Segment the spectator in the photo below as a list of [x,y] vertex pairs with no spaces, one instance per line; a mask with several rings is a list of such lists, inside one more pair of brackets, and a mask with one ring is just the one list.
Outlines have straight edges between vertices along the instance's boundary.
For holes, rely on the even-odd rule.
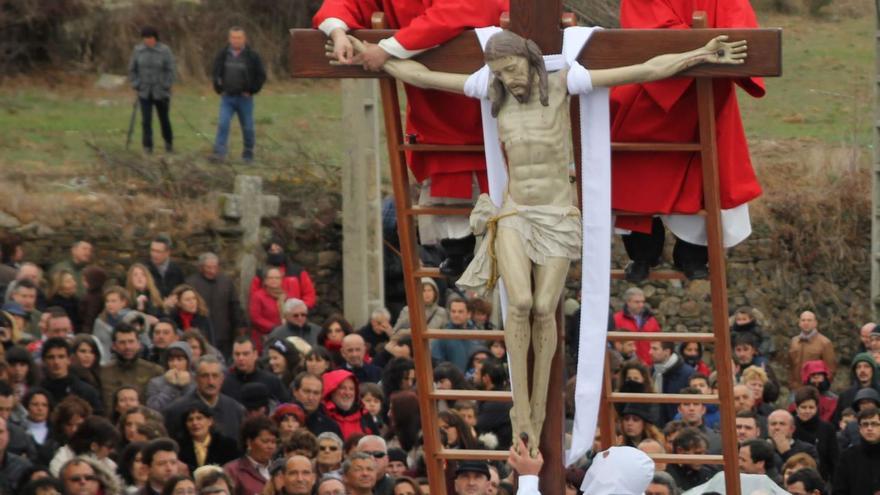
[[833,479],[834,472],[839,455],[835,429],[831,424],[821,420],[818,414],[818,407],[820,395],[817,389],[810,385],[805,385],[795,392],[796,413],[794,438],[815,446],[818,456],[819,471],[825,479]]
[[832,424],[837,424],[840,420],[841,414],[844,409],[852,407],[854,402],[855,397],[859,391],[866,388],[871,388],[880,394],[880,375],[877,364],[869,353],[865,352],[858,354],[853,358],[851,368],[851,374],[852,386],[846,390],[840,395],[834,415],[832,419]]
[[861,440],[859,444],[844,451],[840,458],[839,465],[835,473],[833,485],[835,495],[874,494],[880,486],[880,409],[866,407],[858,412],[858,421],[859,435]]
[[[710,395],[714,392],[709,385],[709,380],[708,376],[699,373],[695,373],[688,378],[688,386],[699,390],[701,394]],[[720,424],[720,404],[705,404],[706,408],[706,413],[703,417],[704,424],[709,428],[717,430]]]
[[92,261],[93,251],[93,247],[91,243],[85,240],[79,240],[74,242],[70,249],[70,258],[55,264],[50,268],[49,273],[50,277],[60,271],[67,271],[72,275],[76,285],[75,292],[76,296],[82,296],[85,292],[85,287],[83,283],[82,270]]
[[307,372],[303,372],[296,377],[293,383],[293,394],[297,403],[302,406],[306,414],[306,427],[313,433],[319,435],[325,432],[331,432],[341,436],[341,430],[338,424],[327,414],[322,403],[323,393],[323,383],[322,378]]
[[9,438],[8,423],[6,418],[0,417],[0,470],[3,474],[0,478],[0,493],[15,493],[18,488],[17,483],[25,471],[31,467],[31,462],[25,458],[8,451]]
[[213,411],[203,401],[193,400],[183,410],[183,414],[180,418],[181,424],[179,430],[181,434],[177,439],[179,447],[179,459],[192,471],[204,465],[223,465],[240,456],[236,439],[225,436],[215,426]]
[[0,241],[0,284],[5,286],[14,280],[20,264],[24,257],[23,240],[19,235],[15,234],[5,233]]
[[71,372],[70,347],[66,339],[56,337],[47,340],[42,349],[42,355],[46,373],[46,378],[42,381],[41,386],[52,394],[55,402],[59,402],[70,394],[77,396],[87,401],[98,415],[104,411],[99,391],[79,378]]
[[235,486],[233,495],[249,495],[260,493],[265,485],[270,479],[269,466],[277,447],[277,429],[271,419],[264,417],[254,417],[242,422],[240,444],[245,447],[245,455],[224,465],[224,470],[233,482]]
[[321,331],[321,327],[313,323],[308,321],[308,307],[302,300],[295,298],[288,298],[284,303],[282,310],[282,316],[285,320],[278,326],[274,327],[267,337],[267,340],[277,339],[300,338],[314,349],[318,344],[318,336]]
[[741,384],[733,386],[734,404],[735,413],[746,411],[750,411],[754,412],[755,408],[755,401],[754,394],[748,386]]
[[824,361],[831,375],[835,372],[837,364],[833,343],[824,335],[818,331],[818,321],[816,315],[808,310],[800,314],[799,323],[800,334],[791,339],[789,346],[789,368],[790,372],[789,383],[789,388],[794,391],[801,386],[800,372],[805,362],[818,359]]
[[[192,392],[196,387],[191,370],[193,361],[191,347],[185,342],[175,342],[168,346],[168,350],[165,354],[165,373],[150,380],[147,384],[147,407],[160,411],[179,398]],[[160,327],[156,324],[155,330]]]
[[254,416],[268,417],[270,409],[275,407],[278,402],[270,398],[269,389],[265,384],[257,382],[245,383],[241,388],[239,401],[244,407],[246,411],[246,418],[256,417]]
[[80,300],[77,294],[77,282],[75,276],[70,271],[64,270],[58,270],[52,274],[47,303],[51,307],[60,307],[70,319],[75,331],[80,330],[82,325],[79,312],[80,304]]
[[373,488],[373,495],[393,495],[394,480],[388,473],[388,448],[386,442],[382,437],[374,435],[366,435],[357,442],[357,451],[368,455],[373,458],[375,465],[375,484]]
[[[317,298],[313,283],[309,273],[300,266],[294,263],[287,257],[283,247],[283,242],[277,238],[273,238],[266,244],[266,273],[271,266],[279,269],[282,277],[282,287],[289,297],[302,300],[310,310],[315,308]],[[251,293],[257,290],[262,284],[263,275],[259,273],[251,280]]]
[[654,475],[650,483],[645,491],[645,495],[678,495],[679,491],[674,479],[668,474],[662,471],[654,472]]
[[[394,478],[399,479],[406,476],[409,471],[407,460],[406,452],[399,448],[393,448],[388,450],[388,459],[389,457],[388,470],[389,474]],[[417,486],[413,486],[415,490],[414,494],[418,494]]]
[[[678,487],[685,491],[707,482],[715,473],[714,469],[708,465],[699,463],[692,464],[668,464],[666,470],[674,479]],[[684,428],[675,437],[673,444],[674,454],[706,454],[707,446],[707,440],[698,430],[691,428]]]
[[271,417],[278,427],[279,431],[279,440],[283,445],[288,443],[293,436],[293,434],[301,428],[305,428],[305,413],[300,405],[293,403],[286,403],[278,406],[273,412]]
[[[823,361],[819,360],[812,360],[804,363],[801,373],[802,384],[814,386],[819,393],[818,408],[818,415],[821,420],[829,423],[833,421],[834,413],[836,411],[839,399],[837,395],[830,391],[831,381],[831,376],[827,367]],[[794,404],[789,409],[794,412]]]
[[141,345],[137,335],[137,331],[130,325],[120,324],[113,331],[112,337],[115,360],[101,368],[100,375],[103,399],[103,404],[111,404],[113,394],[116,390],[124,385],[131,385],[136,387],[139,397],[146,397],[146,386],[152,378],[162,375],[164,371],[160,366],[138,357],[141,351]]
[[[616,392],[633,393],[654,393],[654,387],[649,368],[639,359],[634,358],[623,362],[618,373]],[[660,419],[659,406],[655,404],[648,404],[656,421]],[[615,404],[618,414],[622,414],[625,404],[620,403]]]
[[328,416],[336,422],[342,433],[343,440],[347,440],[350,436],[356,433],[374,434],[378,432],[378,428],[370,419],[369,415],[364,414],[358,395],[357,380],[351,372],[346,370],[337,370],[323,374],[323,405]]
[[415,370],[414,363],[411,359],[403,357],[395,357],[386,365],[383,371],[381,383],[384,398],[390,398],[392,394],[401,391],[412,390],[415,385]]
[[802,469],[806,469],[817,470],[817,461],[805,453],[800,453],[792,456],[784,463],[782,468],[783,484],[787,486],[789,478],[792,474]]
[[456,413],[448,411],[443,411],[438,414],[438,427],[445,437],[444,447],[452,449],[476,449],[480,448],[476,439],[472,431]]
[[316,474],[311,462],[308,458],[300,455],[295,455],[288,457],[285,463],[284,478],[284,495],[311,495],[316,479]]
[[9,373],[8,380],[10,384],[15,392],[16,397],[21,398],[33,387],[37,386],[41,378],[41,374],[39,369],[34,362],[33,357],[26,349],[18,345],[14,345],[5,350],[5,359],[9,366]]
[[384,432],[387,429],[385,423],[384,415],[387,405],[384,394],[381,388],[377,383],[360,383],[359,390],[362,404],[365,412],[370,416],[370,420],[376,425],[380,432]]
[[338,367],[344,364],[340,351],[344,337],[354,332],[353,328],[349,322],[343,317],[338,315],[332,315],[325,321],[323,326],[316,339],[318,345],[325,348],[330,354],[334,362]]
[[106,419],[95,416],[87,417],[70,438],[69,443],[58,449],[49,465],[49,471],[54,476],[58,476],[62,466],[71,459],[75,457],[87,457],[100,464],[111,472],[116,472],[118,466],[109,456],[117,446],[120,436],[116,428]]
[[198,361],[198,359],[205,355],[209,355],[214,357],[222,363],[226,360],[220,351],[210,344],[207,341],[202,333],[196,329],[191,329],[182,333],[180,340],[186,342],[190,347],[192,351],[193,361]]
[[73,351],[71,358],[73,372],[83,380],[91,385],[98,390],[101,390],[100,375],[100,368],[102,356],[102,351],[97,340],[93,335],[87,334],[78,334],[73,339],[72,347]]
[[148,477],[146,468],[142,462],[142,455],[141,451],[146,444],[145,442],[134,442],[123,448],[119,458],[119,466],[118,471],[121,477],[125,487],[125,493],[136,493],[145,486]]
[[226,395],[241,402],[242,394],[242,387],[249,383],[260,383],[266,386],[272,399],[280,403],[290,402],[289,392],[277,376],[270,372],[257,368],[258,354],[253,342],[247,336],[242,336],[235,339],[233,346],[233,366],[229,371],[223,385],[222,392]]
[[[184,277],[182,269],[174,262],[171,259],[172,241],[167,235],[160,235],[153,238],[150,245],[149,254],[149,260],[145,263],[149,270],[154,280],[156,286],[160,294],[163,298],[167,298],[176,287],[184,283]],[[169,306],[169,301],[164,304]]]
[[382,307],[373,310],[368,323],[359,329],[357,333],[364,339],[367,347],[367,353],[372,356],[376,356],[384,350],[384,346],[390,339],[393,329],[390,323],[391,315],[387,308]]
[[121,434],[122,440],[121,445],[124,447],[131,443],[145,440],[139,437],[146,435],[142,431],[149,425],[150,429],[163,433],[158,436],[167,436],[167,432],[160,431],[154,424],[163,424],[163,418],[160,413],[144,406],[136,406],[121,413],[117,422],[118,428]]
[[414,392],[408,391],[396,392],[390,399],[389,414],[390,429],[389,434],[396,438],[399,447],[407,453],[408,460],[416,460],[417,450],[421,445],[421,433],[422,427],[421,423],[418,398]]
[[757,341],[753,334],[749,333],[744,333],[735,336],[734,341],[734,351],[735,379],[740,382],[742,373],[746,369],[753,366],[760,368],[767,371],[769,367],[767,358],[758,354],[758,348]]
[[[113,333],[115,328],[122,324],[134,325],[136,321],[146,322],[146,315],[132,310],[128,307],[130,303],[127,291],[119,286],[111,286],[104,291],[104,310],[94,322],[92,333],[98,340],[102,348],[108,350],[112,348],[113,342]],[[138,332],[138,337],[145,345],[148,343],[144,334]],[[106,361],[101,364],[109,364],[111,356],[108,351],[105,356]]]
[[662,444],[665,440],[662,433],[656,426],[656,419],[651,410],[649,405],[645,404],[630,403],[625,405],[619,420],[619,427],[621,434],[618,440],[618,444],[633,447],[637,447],[643,440],[650,439],[656,440]]
[[38,287],[34,282],[27,278],[15,281],[10,287],[11,291],[11,301],[17,303],[25,313],[24,320],[24,329],[29,340],[39,340],[41,336],[39,325],[42,313],[37,307]]
[[[688,379],[695,371],[692,367],[686,364],[674,350],[674,342],[654,342],[650,343],[651,358],[653,362],[653,377],[655,392],[660,393],[677,393],[687,386]],[[667,404],[660,407],[660,423],[666,423],[675,417],[676,409],[675,404]]]
[[142,144],[145,153],[150,154],[153,150],[152,117],[152,108],[156,107],[166,151],[173,152],[173,133],[169,117],[171,91],[171,87],[175,79],[175,60],[169,47],[159,41],[158,31],[152,27],[144,27],[141,31],[142,42],[135,47],[130,60],[128,69],[130,82],[138,97],[142,115]]
[[[421,281],[423,303],[425,311],[425,320],[426,328],[435,329],[439,329],[446,328],[449,321],[449,317],[446,309],[439,304],[440,294],[437,284],[433,279],[424,276]],[[405,306],[401,311],[394,326],[394,330],[411,329],[409,306]]]
[[342,479],[335,476],[324,476],[319,482],[317,486],[317,495],[346,495],[346,486]]
[[809,455],[818,462],[819,456],[815,446],[809,443],[793,438],[795,427],[794,419],[788,411],[782,409],[778,409],[770,414],[768,418],[768,437],[777,453],[783,461],[786,461],[794,455],[800,453],[805,453]]
[[[6,381],[0,381],[0,418],[6,420],[6,428],[9,437],[6,451],[26,458],[32,458],[36,457],[36,450],[28,434],[19,422],[13,417],[20,414],[13,415],[13,410],[22,408],[17,403],[16,398],[12,389]],[[87,403],[75,397],[73,397],[68,400],[77,401],[84,404],[90,415],[91,411]]]
[[54,406],[49,392],[35,386],[20,400],[26,411],[26,416],[22,424],[32,440],[36,451],[36,457],[32,461],[39,464],[48,465],[58,446],[55,440],[55,433],[49,420]]
[[358,382],[363,383],[377,383],[381,380],[382,369],[365,361],[366,353],[366,345],[364,339],[358,334],[348,334],[343,339],[340,352],[345,362],[343,368],[353,373]]
[[769,446],[766,441],[759,439],[753,439],[747,441],[739,447],[739,463],[740,473],[745,474],[749,474],[766,475],[778,483],[777,476],[774,470],[773,460],[774,454],[772,447]]
[[372,495],[374,487],[376,483],[376,469],[374,459],[370,455],[360,452],[356,452],[343,462],[342,469],[342,474],[348,495]]
[[413,479],[407,476],[401,474],[401,475],[395,477],[392,495],[419,495],[422,493],[417,482]]
[[175,302],[170,310],[170,312],[176,327],[183,331],[194,329],[199,330],[206,339],[212,346],[216,346],[214,331],[209,318],[207,304],[193,287],[185,284],[181,284],[174,288],[169,299]]
[[220,96],[220,114],[217,125],[217,135],[214,141],[214,159],[218,161],[226,160],[226,143],[229,139],[229,124],[232,119],[233,114],[237,114],[244,137],[244,149],[241,156],[245,163],[253,162],[255,141],[254,126],[254,95],[260,92],[266,79],[266,71],[258,54],[248,44],[244,29],[232,26],[229,30],[229,44],[221,50],[214,59],[212,74],[214,89]]
[[494,330],[495,326],[490,320],[493,308],[490,302],[482,298],[474,297],[468,301],[468,308],[471,313],[473,322],[476,328],[483,330]]
[[194,477],[196,481],[196,486],[200,494],[206,495],[211,494],[232,495],[234,486],[232,481],[221,468],[214,466],[206,466],[198,469],[194,473]]
[[148,477],[147,482],[138,495],[158,495],[163,493],[163,488],[168,481],[176,474],[178,467],[178,445],[172,440],[168,438],[160,438],[151,441],[144,447],[141,454],[143,463],[146,467],[148,471]]
[[460,461],[455,469],[454,488],[456,495],[476,495],[489,493],[490,477],[490,471],[487,463],[483,461]]
[[324,475],[340,470],[343,459],[343,441],[336,433],[324,432],[317,436],[317,443],[318,453],[315,462],[318,475]]
[[689,365],[694,368],[697,372],[707,376],[712,373],[710,369],[703,359],[704,350],[702,344],[699,342],[684,342],[679,345],[678,351],[684,361]]
[[[512,405],[508,403],[486,401],[479,404],[476,429],[481,436],[487,433],[493,433],[498,439],[498,449],[508,449],[512,444],[512,426],[510,420],[510,410]],[[483,387],[487,390],[506,390],[507,384],[508,372],[503,364],[493,361],[486,361],[483,366],[481,374]]]
[[174,322],[168,318],[163,317],[152,325],[149,332],[151,340],[151,344],[147,358],[150,361],[162,365],[166,362],[166,358],[165,354],[172,343],[178,342],[180,337]]
[[210,407],[218,430],[227,437],[237,438],[239,432],[238,428],[245,414],[243,406],[228,396],[221,393],[224,377],[221,363],[215,357],[208,355],[200,357],[196,364],[196,385],[195,390],[182,396],[170,404],[162,411],[165,419],[165,424],[172,437],[179,437],[181,430],[179,420],[187,406],[192,400],[200,400]]
[[[472,352],[472,341],[464,339],[452,340],[450,338],[431,341],[431,357],[441,362],[450,362],[463,372],[468,369],[468,359]],[[446,326],[447,329],[466,330],[472,330],[476,328],[471,320],[471,314],[464,299],[454,299],[449,301],[449,322]]]
[[[708,453],[713,454],[721,454],[721,436],[715,431],[707,427],[703,420],[706,410],[705,406],[701,403],[697,402],[681,402],[678,407],[678,412],[686,427],[694,428],[698,431],[706,438],[707,442]],[[680,390],[680,394],[697,395],[701,395],[701,391],[694,388],[686,387]]]
[[107,471],[99,464],[86,457],[75,457],[62,466],[59,477],[64,487],[64,494],[84,495],[115,494],[122,493],[119,481],[115,474]]
[[107,275],[104,270],[96,266],[88,266],[82,272],[85,289],[85,293],[80,300],[79,312],[81,319],[82,329],[89,329],[93,328],[94,323],[99,314],[103,311],[104,299],[103,294],[104,286],[107,280]]
[[[644,292],[637,287],[632,287],[623,292],[624,306],[622,310],[615,313],[613,317],[615,329],[634,332],[657,332],[661,331],[660,325],[654,317],[646,303]],[[651,352],[651,343],[647,341],[639,341],[636,345],[636,354],[643,363],[650,367],[653,363]]]
[[128,292],[129,299],[132,303],[134,309],[142,313],[158,318],[165,314],[164,302],[150,271],[143,263],[133,263],[127,273],[125,287]]
[[[640,450],[648,454],[667,454],[666,450],[664,446],[664,442],[659,441],[652,438],[647,438],[639,443],[637,447]],[[656,462],[655,460],[655,471],[658,472],[665,471],[666,467],[666,463]],[[580,482],[573,486],[577,488],[580,488]]]
[[753,408],[760,416],[767,416],[773,409],[771,404],[765,403],[764,398],[765,387],[769,381],[767,373],[762,368],[751,366],[743,371],[741,378],[741,383],[746,385],[751,392],[754,400]]
[[124,385],[114,391],[112,398],[112,403],[109,408],[111,421],[118,421],[119,417],[125,412],[133,408],[141,406],[140,397],[135,386]]
[[860,341],[858,349],[858,353],[870,352],[871,348],[871,335],[873,331],[877,326],[876,323],[870,322],[861,327],[859,333]]
[[775,346],[772,340],[762,329],[757,317],[755,309],[748,307],[740,307],[733,314],[731,326],[731,345],[736,346],[735,342],[738,336],[748,334],[753,337],[756,349],[758,355],[768,359],[774,356],[776,352]]
[[225,356],[230,354],[235,336],[241,334],[243,329],[247,328],[234,281],[220,270],[219,257],[213,253],[207,252],[201,254],[198,259],[198,273],[192,275],[187,278],[185,283],[193,287],[206,303],[208,316],[215,340],[214,344]]
[[746,441],[759,438],[761,432],[759,427],[757,415],[751,411],[743,411],[736,414],[735,423],[738,444],[742,445]]
[[251,336],[262,350],[262,343],[271,331],[282,324],[280,311],[283,301],[292,296],[286,292],[282,285],[282,274],[280,269],[276,267],[270,267],[266,272],[261,285],[251,292],[249,306],[249,312],[252,325]]
[[789,494],[794,495],[826,495],[826,484],[817,471],[813,468],[804,468],[797,471],[791,475],[784,485]]
[[274,339],[268,339],[266,348],[267,364],[267,370],[278,377],[285,389],[289,387],[296,375],[302,369],[300,354],[294,346],[286,340]]

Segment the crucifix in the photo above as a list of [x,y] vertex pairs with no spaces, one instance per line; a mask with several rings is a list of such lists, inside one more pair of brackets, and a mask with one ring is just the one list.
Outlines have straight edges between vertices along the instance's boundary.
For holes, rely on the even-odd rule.
[[[738,77],[762,75],[778,75],[780,63],[780,38],[777,30],[610,30],[597,32],[578,58],[579,63],[591,70],[613,68],[641,63],[657,55],[691,50],[722,34],[734,39],[748,41],[750,59],[743,65],[698,67],[686,71],[683,75],[710,77]],[[542,493],[561,493],[565,490],[562,474],[562,443],[564,418],[562,412],[562,325],[557,311],[557,346],[551,367],[547,419],[541,437],[541,451],[546,459],[541,478]],[[545,54],[559,53],[563,33],[560,28],[561,1],[512,0],[509,22],[511,30],[535,42]],[[322,33],[305,30],[293,30],[291,41],[291,69],[294,77],[386,77],[382,74],[367,73],[357,67],[328,65],[323,50],[325,39]],[[473,73],[483,65],[482,51],[473,32],[466,31],[455,39],[418,57],[418,61],[432,70],[463,74]],[[421,411],[423,420],[431,426],[436,409],[430,402],[434,396],[441,396],[431,391],[430,360],[426,345],[427,340],[414,320],[413,335],[420,398],[424,398]],[[439,452],[436,428],[426,427],[424,431],[426,459],[432,481],[432,493],[444,493],[437,470],[443,469],[442,459],[460,458]],[[355,37],[373,43],[394,35],[392,30],[364,30],[352,33]],[[412,305],[417,297],[416,282],[408,277],[407,282],[408,302]],[[390,143],[399,129],[388,133],[391,155],[397,154],[401,148]],[[732,415],[724,428],[726,438],[734,438]],[[401,229],[401,246],[415,239],[414,235]],[[735,442],[731,442],[730,452],[725,451],[726,457],[736,459]],[[486,458],[485,451],[468,455],[469,459]],[[383,88],[383,98],[397,98],[392,92]],[[395,194],[400,197],[408,194],[401,188],[395,187]],[[408,211],[398,211],[398,219],[407,219]],[[500,400],[488,394],[481,394],[482,400]],[[735,487],[737,480],[730,476],[728,488]],[[426,329],[427,336],[438,335]],[[422,275],[425,270],[415,270],[416,274]]]

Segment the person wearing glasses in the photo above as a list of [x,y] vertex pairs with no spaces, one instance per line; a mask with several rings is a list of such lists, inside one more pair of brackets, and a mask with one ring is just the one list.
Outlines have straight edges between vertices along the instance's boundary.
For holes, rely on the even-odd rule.
[[376,483],[373,489],[373,495],[392,495],[394,487],[394,479],[387,473],[389,461],[387,444],[382,437],[374,435],[367,435],[359,440],[357,446],[357,451],[371,456],[375,460]]
[[317,439],[318,449],[318,454],[316,460],[316,467],[318,475],[320,476],[340,470],[343,458],[343,441],[339,436],[331,432],[325,432],[318,435]]
[[102,483],[97,471],[94,465],[83,458],[79,457],[75,457],[64,464],[60,471],[60,478],[63,484],[65,494],[88,495],[98,495],[105,488]]
[[317,346],[317,337],[321,330],[320,326],[308,321],[308,308],[305,302],[297,298],[288,298],[284,303],[282,310],[282,316],[283,320],[281,324],[273,328],[267,337],[267,341],[276,340],[284,340],[290,337],[297,337],[302,339],[313,348]]
[[843,452],[836,470],[833,485],[835,495],[851,495],[875,493],[880,485],[880,409],[868,406],[860,408],[857,417],[857,422],[859,430],[860,443]]

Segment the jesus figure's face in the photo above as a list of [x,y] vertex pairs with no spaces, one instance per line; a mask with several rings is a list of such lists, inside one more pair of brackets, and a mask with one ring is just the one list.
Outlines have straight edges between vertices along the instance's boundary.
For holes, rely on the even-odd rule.
[[509,55],[488,62],[488,65],[494,76],[502,82],[506,90],[516,98],[521,103],[525,102],[530,93],[529,88],[531,81],[528,61],[525,57],[519,56]]

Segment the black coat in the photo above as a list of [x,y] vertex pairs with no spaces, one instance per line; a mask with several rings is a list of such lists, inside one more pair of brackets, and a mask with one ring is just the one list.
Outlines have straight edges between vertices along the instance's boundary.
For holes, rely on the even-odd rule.
[[241,388],[248,383],[263,383],[268,389],[271,397],[280,403],[285,403],[290,401],[290,394],[288,390],[276,375],[264,370],[256,369],[253,373],[245,374],[232,367],[228,371],[222,387],[222,393],[240,402],[241,402]]
[[[197,328],[205,338],[212,346],[217,347],[216,337],[211,320],[206,316],[196,313],[193,317],[190,323],[190,328]],[[173,313],[173,319],[177,327],[183,331],[184,331],[182,318],[180,316],[180,310]]]
[[835,428],[829,423],[820,420],[817,413],[812,419],[806,422],[801,421],[798,417],[795,417],[795,422],[796,428],[792,438],[800,440],[815,446],[818,453],[818,465],[819,471],[823,478],[827,480],[832,479],[838,459],[838,445]]
[[67,377],[58,379],[45,378],[40,385],[51,393],[56,403],[61,401],[71,394],[75,395],[89,403],[95,415],[102,415],[104,411],[101,396],[98,390],[78,377],[71,370]]
[[169,260],[167,269],[164,276],[161,275],[158,268],[152,264],[149,260],[145,262],[154,280],[155,285],[163,298],[168,297],[177,286],[184,283],[184,274],[179,265]]
[[[319,405],[318,409],[311,413],[306,418],[306,423],[305,425],[310,432],[317,436],[325,432],[333,432],[341,438],[342,434],[340,427],[333,419],[329,417],[323,409],[323,405]],[[295,403],[299,404],[296,400]]]
[[[241,54],[244,58],[247,68],[245,85],[247,93],[254,94],[258,93],[261,89],[266,80],[266,72],[262,61],[259,55],[253,50],[249,46],[245,46]],[[214,90],[219,94],[224,94],[224,79],[225,63],[226,57],[229,52],[229,46],[227,45],[217,53],[214,60],[212,74],[212,79]]]
[[[241,453],[238,446],[237,441],[222,434],[216,431],[211,431],[211,442],[208,447],[207,454],[204,465],[214,464],[221,466],[239,457]],[[194,449],[194,445],[189,435],[185,432],[179,439],[179,459],[186,464],[192,471],[199,467],[196,461],[196,457]]]
[[79,311],[80,305],[80,300],[77,296],[68,297],[64,297],[59,294],[56,294],[46,302],[48,307],[57,306],[63,309],[70,319],[75,331],[78,332],[82,327],[82,323]]
[[861,444],[847,449],[840,457],[839,467],[836,471],[833,483],[834,495],[873,495],[880,487],[880,444],[867,444],[863,442]]

